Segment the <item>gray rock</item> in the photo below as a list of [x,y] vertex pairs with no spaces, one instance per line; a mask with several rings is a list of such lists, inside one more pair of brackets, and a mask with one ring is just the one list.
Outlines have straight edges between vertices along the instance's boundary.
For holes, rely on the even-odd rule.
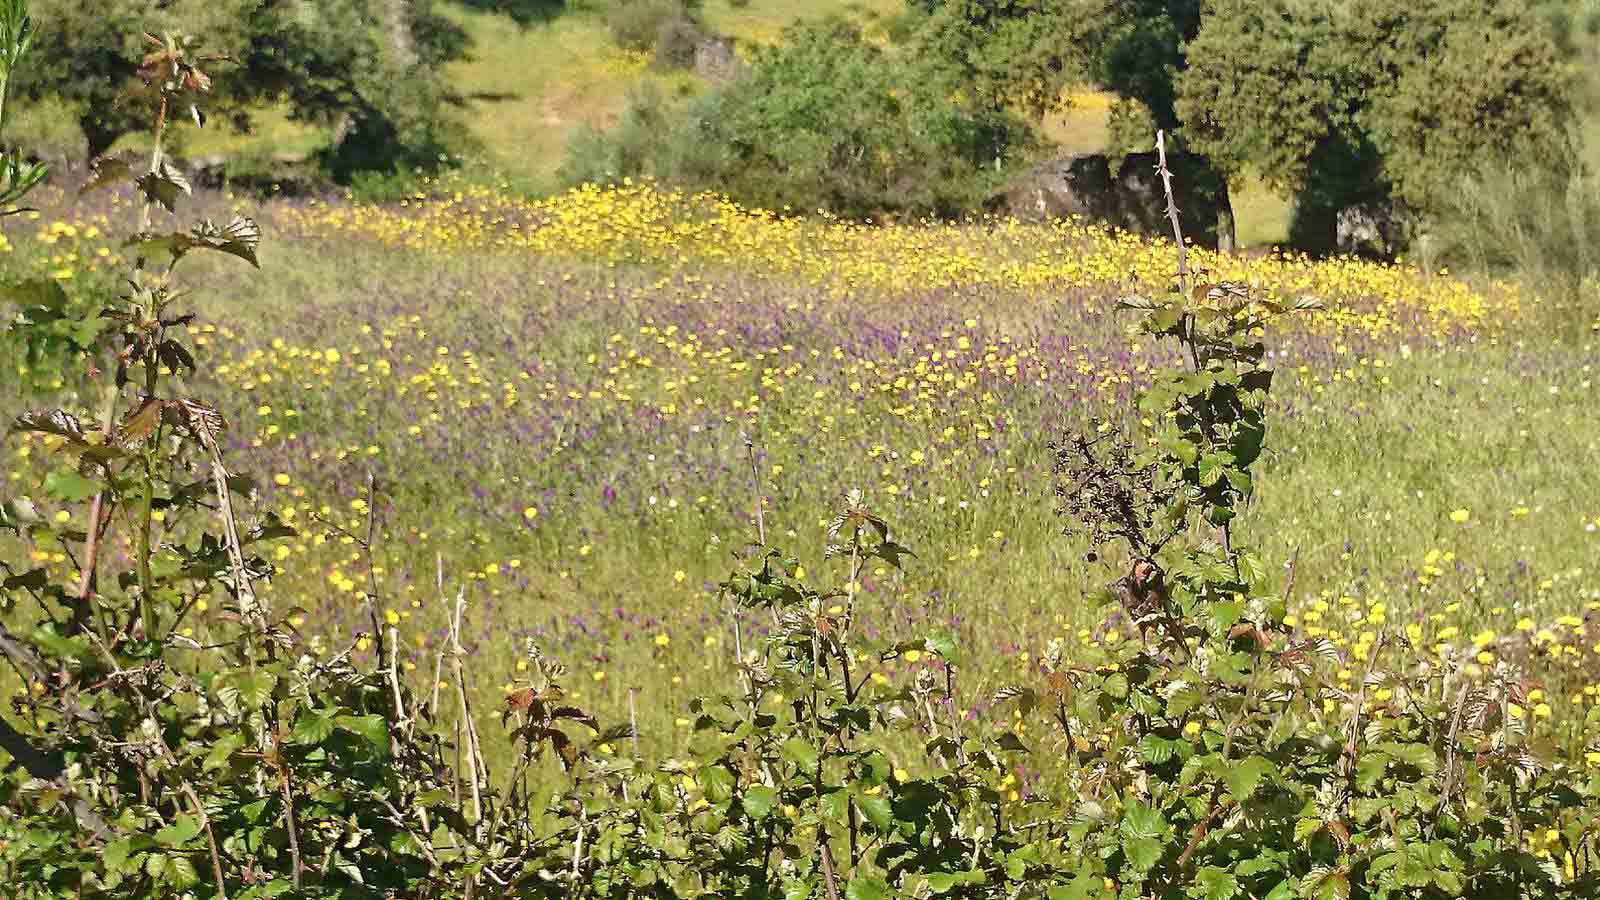
[[[1143,235],[1171,234],[1163,188],[1155,171],[1156,155],[1152,152],[1126,155],[1117,168],[1105,154],[1081,154],[1042,162],[989,203],[989,210],[1035,222],[1077,216]],[[1215,246],[1217,213],[1216,195],[1197,187],[1193,173],[1197,167],[1189,158],[1168,156],[1184,233],[1199,243]]]
[[1391,259],[1401,250],[1405,218],[1391,202],[1374,202],[1347,206],[1337,211],[1334,224],[1335,246],[1338,252],[1373,258]]
[[734,43],[731,39],[723,37],[706,37],[697,44],[694,51],[693,68],[698,75],[714,83],[725,83],[739,77],[744,67],[744,62],[736,55]]

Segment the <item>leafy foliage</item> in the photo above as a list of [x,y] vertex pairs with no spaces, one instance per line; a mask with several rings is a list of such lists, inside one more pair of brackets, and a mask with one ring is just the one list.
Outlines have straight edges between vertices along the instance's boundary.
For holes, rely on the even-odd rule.
[[[391,654],[387,667],[358,671],[345,653],[324,662],[303,651],[288,614],[267,608],[253,586],[273,573],[261,552],[293,531],[271,515],[248,522],[234,512],[251,483],[227,470],[221,451],[227,424],[212,404],[186,393],[185,379],[199,364],[183,340],[193,316],[181,313],[174,269],[190,252],[213,251],[255,263],[259,231],[248,218],[166,233],[152,231],[154,207],[176,208],[188,187],[165,161],[160,141],[172,113],[200,102],[211,82],[184,38],[148,39],[140,90],[154,108],[156,148],[142,173],[108,164],[90,184],[124,181],[144,196],[142,219],[130,243],[136,261],[121,295],[103,298],[103,311],[76,319],[55,281],[33,282],[10,288],[26,310],[14,329],[68,338],[104,370],[99,409],[92,418],[57,409],[23,414],[12,429],[48,435],[59,462],[33,494],[8,501],[0,525],[37,547],[73,554],[78,575],[62,581],[43,569],[0,562],[0,599],[8,621],[0,629],[0,650],[23,687],[8,716],[0,716],[0,745],[9,761],[0,780],[0,869],[16,897],[316,896],[323,897],[439,896],[490,877],[512,846],[491,824],[512,818],[474,769],[472,820],[462,818],[462,783],[447,777],[436,710],[400,686]],[[78,511],[78,515],[41,516],[40,503]],[[119,564],[109,548],[120,538],[133,550]],[[385,638],[375,620],[369,639],[382,651]]]
[[178,29],[207,35],[208,47],[231,62],[213,68],[216,111],[239,128],[248,128],[252,112],[264,101],[282,100],[296,118],[340,125],[327,163],[340,178],[355,170],[438,163],[438,155],[456,137],[444,115],[445,86],[436,75],[438,63],[465,53],[465,35],[433,10],[431,0],[337,0],[312,4],[289,0],[178,0],[116,0],[110,3],[83,4],[37,0],[39,64],[30,66],[17,85],[28,98],[61,97],[77,107],[89,159],[103,154],[121,136],[142,126],[137,107],[119,101],[136,83],[144,51],[139,32],[161,35]]
[[1417,211],[1434,209],[1453,192],[1459,176],[1490,160],[1563,169],[1570,154],[1564,144],[1568,123],[1567,76],[1548,32],[1527,26],[1530,16],[1523,0],[1431,4],[1424,8],[1389,0],[1357,4],[1287,1],[1266,4],[1213,0],[1187,52],[1192,62],[1178,80],[1179,108],[1190,144],[1234,172],[1249,167],[1281,188],[1301,194],[1302,242],[1325,248],[1331,245],[1333,213],[1344,206],[1393,198]]
[[[1045,670],[1059,676],[1055,717],[1091,750],[1077,779],[1083,856],[1128,896],[1407,897],[1505,896],[1580,897],[1596,889],[1591,818],[1600,782],[1537,754],[1520,718],[1528,687],[1502,662],[1478,678],[1449,663],[1406,672],[1377,670],[1374,649],[1395,639],[1380,620],[1346,660],[1325,640],[1299,640],[1283,623],[1289,586],[1275,591],[1266,565],[1239,540],[1266,434],[1264,401],[1272,383],[1260,334],[1276,315],[1317,306],[1311,298],[1289,305],[1257,298],[1246,287],[1193,278],[1180,252],[1178,284],[1163,298],[1132,297],[1122,305],[1143,313],[1140,332],[1178,344],[1188,365],[1162,372],[1139,402],[1150,431],[1139,441],[1072,438],[1059,446],[1058,494],[1095,537],[1124,543],[1132,560],[1109,591],[1113,628],[1131,622],[1139,639],[1118,643],[1091,672],[1052,655]],[[1349,688],[1329,675],[1337,663],[1361,670]]]
[[621,48],[633,50],[650,50],[655,48],[667,29],[695,24],[699,3],[687,3],[682,0],[621,0],[606,10],[607,26],[613,40]]
[[771,209],[826,210],[858,219],[884,214],[953,214],[975,207],[1003,177],[1027,143],[1026,128],[1008,115],[949,102],[954,86],[934,72],[898,65],[846,23],[828,22],[792,28],[782,46],[762,53],[744,76],[679,113],[645,95],[610,136],[588,134],[575,141],[564,175],[569,182],[612,181],[647,176],[724,191],[746,203]]

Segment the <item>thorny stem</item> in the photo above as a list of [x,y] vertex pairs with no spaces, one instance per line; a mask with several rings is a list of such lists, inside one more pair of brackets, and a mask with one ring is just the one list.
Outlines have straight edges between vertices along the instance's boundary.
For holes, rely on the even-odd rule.
[[[366,536],[361,548],[367,561],[368,576],[367,609],[375,640],[376,657],[381,663],[385,653],[385,641],[377,610],[378,596],[377,574],[373,553],[373,543],[377,502],[376,497],[376,477],[369,469],[367,476],[367,507]],[[398,692],[396,698],[398,703]]]
[[186,781],[183,788],[194,807],[196,814],[199,818],[206,834],[213,871],[216,882],[216,895],[219,900],[227,900],[224,872],[222,865],[220,848],[210,820],[197,794]]
[[[1188,264],[1187,251],[1172,185],[1172,175],[1167,163],[1165,130],[1158,130],[1156,147],[1158,156],[1156,171],[1162,181],[1166,202],[1166,210],[1173,232],[1177,255],[1179,286],[1185,297],[1190,297],[1193,287],[1193,278]],[[1194,372],[1200,372],[1202,368],[1195,331],[1196,323],[1193,315],[1185,314],[1180,333],[1180,339],[1189,352],[1190,359]],[[1225,555],[1234,568],[1236,577],[1240,577],[1239,563],[1231,544],[1231,526],[1227,523],[1218,526],[1218,532]],[[1212,426],[1208,411],[1204,416],[1208,437]]]
[[753,440],[746,434],[744,440],[748,458],[751,465],[753,490],[754,510],[758,534],[758,542],[762,547],[766,547],[763,507],[759,468],[754,448]]
[[[853,617],[854,603],[861,569],[860,546],[861,528],[858,523],[852,531],[849,579],[846,585],[846,602],[845,628]],[[852,799],[847,808],[848,830],[852,867],[860,863],[859,840],[859,821],[855,803]],[[849,663],[849,653],[842,633],[837,637],[838,654],[841,664],[847,702],[854,704],[855,695]],[[847,724],[845,728],[845,738],[853,735],[853,729]]]
[[302,885],[303,864],[299,846],[289,769],[286,765],[282,770],[280,783],[284,804],[285,824],[291,859],[292,884],[298,891]]
[[[95,590],[98,555],[102,533],[105,529],[107,497],[103,489],[96,492],[91,503],[84,559],[82,564],[78,594],[80,605],[79,613],[85,620],[89,618],[88,606]],[[100,421],[102,433],[109,435],[115,412],[116,401],[120,392],[113,387],[108,387],[105,392]]]
[[466,690],[466,683],[462,661],[465,651],[460,640],[461,621],[465,606],[464,587],[457,594],[450,630],[452,665],[460,712],[467,740],[467,760],[474,814],[473,821],[480,832],[484,824],[481,788],[485,775],[479,740]]
[[1172,176],[1167,164],[1166,153],[1165,130],[1157,131],[1157,145],[1158,161],[1156,170],[1163,183],[1166,200],[1166,211],[1172,226],[1177,249],[1180,284],[1186,293],[1189,289],[1190,275],[1187,262],[1187,253],[1172,185]]

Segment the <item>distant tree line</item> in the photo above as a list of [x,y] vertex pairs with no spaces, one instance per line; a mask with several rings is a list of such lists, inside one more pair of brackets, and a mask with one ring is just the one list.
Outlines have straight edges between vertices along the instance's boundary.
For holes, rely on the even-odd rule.
[[1482,164],[1508,162],[1560,171],[1574,164],[1571,45],[1591,28],[1581,10],[1559,14],[1519,0],[980,0],[911,0],[910,21],[897,24],[898,46],[882,51],[837,22],[793,29],[785,46],[757,56],[750,77],[673,113],[659,96],[644,96],[616,131],[579,137],[567,173],[570,178],[654,174],[748,193],[748,199],[846,212],[943,213],[966,208],[1027,161],[1039,145],[1028,126],[1060,105],[1066,88],[1093,83],[1117,96],[1111,115],[1112,152],[1148,148],[1154,128],[1166,129],[1223,193],[1218,231],[1224,241],[1233,233],[1228,188],[1250,173],[1296,199],[1293,241],[1314,250],[1330,248],[1337,211],[1360,204],[1384,206],[1406,221],[1420,221],[1461,176]]
[[[1110,153],[1149,148],[1153,129],[1164,129],[1220,197],[1217,233],[1225,245],[1233,231],[1230,191],[1248,174],[1296,198],[1292,241],[1313,250],[1328,247],[1339,210],[1358,205],[1385,207],[1406,221],[1422,222],[1469,172],[1486,165],[1514,165],[1565,178],[1582,158],[1571,145],[1582,50],[1600,31],[1600,3],[1590,0],[954,0],[910,0],[907,12],[890,26],[893,44],[866,39],[857,26],[831,19],[792,28],[779,46],[755,50],[741,77],[682,98],[641,91],[617,127],[578,133],[562,177],[575,181],[646,175],[722,190],[753,204],[867,217],[969,213],[1045,151],[1036,127],[1075,85],[1094,84],[1114,94]],[[39,65],[13,87],[30,101],[53,100],[74,112],[86,156],[100,155],[140,125],[121,101],[145,51],[138,29],[158,33],[179,21],[232,62],[214,68],[217,118],[242,129],[269,103],[327,129],[333,138],[317,160],[336,177],[434,164],[465,140],[440,63],[465,55],[468,37],[428,0],[37,0]],[[569,9],[603,14],[616,40],[636,48],[657,44],[657,55],[676,65],[693,64],[696,42],[708,36],[696,0],[453,0],[531,23]]]

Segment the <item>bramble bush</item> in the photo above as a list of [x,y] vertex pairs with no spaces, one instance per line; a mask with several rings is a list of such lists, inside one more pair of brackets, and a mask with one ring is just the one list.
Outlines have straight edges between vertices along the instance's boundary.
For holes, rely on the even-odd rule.
[[[8,288],[41,310],[16,323],[23,335],[70,330],[101,387],[98,409],[25,412],[13,427],[48,435],[59,464],[35,491],[0,505],[0,525],[37,552],[70,554],[78,573],[64,582],[21,559],[0,561],[0,646],[18,690],[0,717],[0,875],[16,897],[159,898],[775,897],[862,900],[891,897],[1347,900],[1351,898],[1585,898],[1600,892],[1600,778],[1577,757],[1599,754],[1600,717],[1592,711],[1577,746],[1537,731],[1524,676],[1502,661],[1487,670],[1446,659],[1397,670],[1378,666],[1383,644],[1408,640],[1373,612],[1370,633],[1346,650],[1297,636],[1283,621],[1293,585],[1245,544],[1258,463],[1267,446],[1267,326],[1317,302],[1282,303],[1190,271],[1179,232],[1176,285],[1163,296],[1125,298],[1143,333],[1180,351],[1139,400],[1137,433],[1104,424],[1056,444],[1055,493],[1069,528],[1085,532],[1118,575],[1099,596],[1106,612],[1099,647],[1072,657],[1054,643],[1026,681],[974,696],[983,668],[945,631],[878,639],[858,628],[866,566],[899,567],[916,558],[858,492],[845,493],[820,557],[807,564],[768,543],[761,497],[753,499],[757,531],[719,590],[730,611],[771,623],[756,645],[735,644],[738,678],[723,691],[690,702],[691,736],[672,757],[645,759],[629,726],[604,726],[566,699],[561,665],[534,646],[499,710],[472,710],[460,638],[467,596],[460,592],[424,692],[402,674],[395,626],[381,617],[376,566],[363,593],[371,628],[331,659],[311,655],[293,627],[298,611],[269,609],[254,586],[274,574],[262,551],[291,530],[270,515],[248,516],[251,482],[226,467],[221,414],[187,387],[196,368],[175,271],[193,252],[219,252],[256,264],[259,231],[249,219],[161,231],[188,189],[159,140],[170,114],[204,98],[209,78],[182,38],[151,38],[141,76],[155,113],[155,151],[141,168],[102,164],[89,187],[128,181],[144,200],[125,289],[85,316],[57,300],[53,281]],[[0,67],[13,67],[28,45],[24,0],[0,0]],[[496,715],[514,747],[509,773],[488,772],[480,732]],[[3,195],[10,210],[38,178],[8,162]],[[964,713],[975,701],[1011,709],[1001,728],[974,725]],[[370,557],[372,531],[344,535]],[[883,675],[888,660],[905,662],[909,677]]]

